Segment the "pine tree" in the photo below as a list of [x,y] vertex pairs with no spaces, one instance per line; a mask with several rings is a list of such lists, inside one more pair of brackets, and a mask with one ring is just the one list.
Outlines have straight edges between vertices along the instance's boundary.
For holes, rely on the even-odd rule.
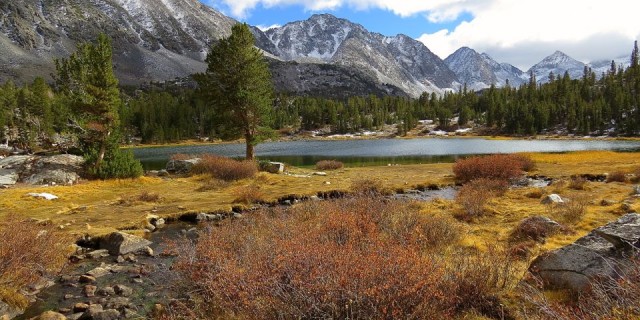
[[206,59],[208,66],[206,72],[193,76],[199,85],[200,91],[203,97],[222,119],[226,126],[221,134],[225,138],[235,138],[239,136],[244,136],[246,143],[246,159],[254,159],[254,146],[264,138],[265,127],[270,123],[273,90],[273,86],[268,66],[260,50],[254,47],[254,38],[247,23],[233,26],[231,36],[220,40],[217,44],[213,45]]

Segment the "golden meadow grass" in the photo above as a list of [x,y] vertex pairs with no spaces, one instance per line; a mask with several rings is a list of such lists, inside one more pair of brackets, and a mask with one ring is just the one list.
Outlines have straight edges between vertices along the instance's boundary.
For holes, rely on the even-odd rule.
[[[199,191],[209,178],[203,176],[179,177],[168,179],[145,177],[133,180],[86,181],[74,186],[36,187],[23,185],[0,191],[0,218],[10,212],[26,218],[50,219],[54,224],[75,235],[87,234],[100,235],[119,229],[142,227],[147,214],[156,214],[163,217],[176,217],[186,212],[230,210],[237,198],[236,190],[245,186],[259,185],[264,201],[274,201],[283,196],[293,194],[310,196],[321,192],[335,190],[349,190],[354,182],[367,178],[381,181],[384,187],[394,190],[410,188],[422,184],[453,185],[452,163],[351,168],[331,172],[326,176],[311,176],[311,170],[293,168],[293,173],[309,176],[303,177],[260,173],[254,178],[236,181],[212,190]],[[525,217],[543,215],[560,220],[559,211],[550,211],[547,206],[540,204],[540,199],[528,196],[533,188],[516,188],[508,191],[502,196],[489,201],[485,216],[469,224],[461,242],[465,246],[483,249],[492,242],[505,242],[513,228]],[[622,214],[619,207],[623,200],[628,199],[632,184],[616,183],[589,183],[587,190],[572,190],[565,186],[557,190],[552,186],[544,188],[542,194],[548,194],[558,190],[564,198],[572,194],[580,194],[592,200],[584,217],[570,226],[576,233],[555,235],[538,249],[546,250],[570,243],[590,230],[616,218]],[[528,154],[536,163],[536,168],[532,173],[568,180],[571,174],[599,174],[620,170],[629,172],[640,166],[640,156],[636,153],[620,153],[604,151],[593,151],[558,154]],[[438,200],[430,203],[423,203],[421,211],[427,214],[452,215],[460,208],[452,201]],[[47,192],[60,196],[59,200],[47,201],[26,196],[31,192]],[[160,199],[156,202],[136,201],[136,197],[144,192],[158,195]],[[600,201],[605,199],[616,201],[613,206],[601,206]],[[632,199],[634,208],[640,207],[637,200]]]

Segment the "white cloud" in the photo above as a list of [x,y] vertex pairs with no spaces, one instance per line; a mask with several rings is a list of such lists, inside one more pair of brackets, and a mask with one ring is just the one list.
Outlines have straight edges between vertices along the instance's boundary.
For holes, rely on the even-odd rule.
[[566,0],[491,0],[485,2],[483,6],[477,7],[471,12],[474,17],[471,21],[460,24],[453,30],[447,30],[422,35],[419,39],[443,59],[461,46],[468,46],[481,52],[486,51],[498,60],[511,63],[525,70],[556,50],[560,50],[575,58],[587,62],[591,60],[616,57],[626,52],[630,52],[633,42],[640,34],[640,19],[635,18],[640,6],[626,0],[611,0],[607,1],[591,0],[576,1]]
[[[527,68],[556,50],[560,50],[578,59],[587,60],[610,57],[630,51],[633,39],[637,39],[640,34],[640,20],[636,17],[640,9],[640,2],[627,0],[423,0],[206,0],[217,8],[224,7],[236,18],[245,19],[257,5],[269,8],[278,6],[299,5],[310,11],[327,11],[345,7],[360,11],[374,8],[386,10],[403,17],[421,15],[426,17],[425,24],[453,21],[466,11],[473,17],[471,21],[463,22],[452,30],[442,30],[419,37],[433,52],[444,58],[461,46],[467,46],[493,55],[496,59],[514,64],[522,68]],[[516,52],[522,56],[507,56]],[[548,52],[540,52],[542,48],[548,48]]]

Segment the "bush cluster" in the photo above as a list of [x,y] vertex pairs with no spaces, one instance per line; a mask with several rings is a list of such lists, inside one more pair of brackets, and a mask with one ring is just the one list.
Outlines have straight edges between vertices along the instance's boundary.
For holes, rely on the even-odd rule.
[[457,182],[464,183],[477,179],[484,178],[488,179],[510,181],[520,176],[523,171],[531,171],[534,167],[534,163],[528,156],[516,154],[496,154],[498,155],[480,156],[457,160],[453,167],[453,169]]
[[259,170],[255,161],[247,161],[249,160],[242,161],[220,156],[206,154],[201,156],[200,157],[200,161],[192,167],[190,173],[193,174],[209,174],[215,178],[226,181],[234,181],[254,177]]
[[608,175],[607,176],[606,182],[608,183],[613,182],[626,182],[627,178],[625,173],[621,171],[616,171],[614,172],[613,172]]
[[3,238],[0,242],[0,299],[16,306],[25,307],[28,301],[20,292],[23,287],[37,282],[43,277],[57,273],[65,264],[71,240],[66,234],[57,231],[54,226],[39,224],[29,221],[21,221],[15,217],[7,216],[0,224],[0,234]]
[[[90,177],[101,179],[115,179],[136,178],[141,176],[144,172],[141,163],[136,159],[130,150],[113,149],[108,151],[99,167],[89,167],[87,171]],[[91,153],[85,156],[85,163],[89,164],[94,163],[98,153]]]
[[322,160],[317,162],[315,166],[316,170],[328,171],[329,170],[336,170],[341,169],[345,166],[342,162],[335,160]]
[[200,295],[202,302],[190,312],[206,314],[213,318],[298,319],[424,319],[451,318],[456,313],[471,309],[492,315],[499,313],[498,292],[510,282],[501,262],[506,257],[501,254],[456,255],[447,263],[429,248],[444,249],[457,241],[461,230],[455,221],[417,212],[417,208],[404,202],[371,198],[350,198],[331,201],[305,203],[295,207],[264,209],[240,220],[226,221],[219,227],[213,227],[201,233],[198,242],[182,241],[174,251],[180,255],[173,266]]
[[499,180],[483,178],[470,181],[461,187],[456,197],[456,202],[462,206],[464,212],[456,217],[465,221],[469,221],[477,217],[484,216],[485,206],[491,198],[504,194],[508,187],[507,182],[503,180]]

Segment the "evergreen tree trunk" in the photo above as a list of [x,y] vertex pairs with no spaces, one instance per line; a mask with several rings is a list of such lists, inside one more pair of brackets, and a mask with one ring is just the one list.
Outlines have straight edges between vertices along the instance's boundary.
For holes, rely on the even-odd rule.
[[246,133],[245,135],[246,145],[246,152],[245,159],[248,160],[254,160],[255,158],[254,150],[253,137],[250,133]]

